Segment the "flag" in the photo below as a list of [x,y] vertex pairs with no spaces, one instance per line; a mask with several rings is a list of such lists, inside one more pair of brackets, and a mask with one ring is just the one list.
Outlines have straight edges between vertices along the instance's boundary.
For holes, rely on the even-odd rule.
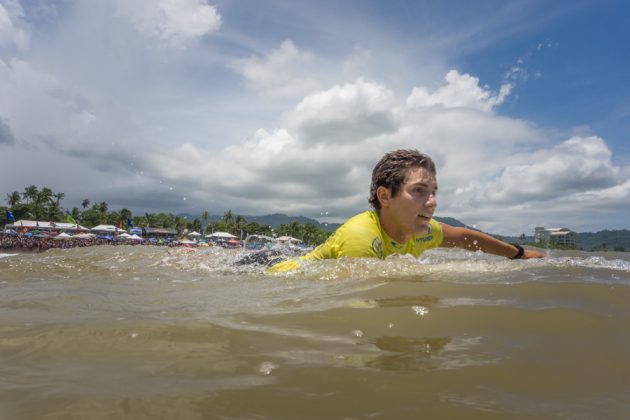
[[66,217],[67,222],[73,224],[78,225],[78,224],[74,218],[70,215],[67,215],[67,219]]
[[11,211],[7,210],[6,211],[6,217],[9,222],[14,223],[15,221],[15,219]]
[[127,218],[127,227],[129,228],[133,228],[134,226],[132,222],[131,218]]

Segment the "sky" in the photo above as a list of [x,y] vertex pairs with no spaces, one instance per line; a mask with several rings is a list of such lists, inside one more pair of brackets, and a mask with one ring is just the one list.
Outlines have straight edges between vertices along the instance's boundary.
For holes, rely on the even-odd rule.
[[452,217],[482,230],[503,235],[533,234],[534,226],[566,227],[579,232],[630,228],[630,3],[620,0],[521,1],[323,0],[104,0],[86,1],[0,0],[0,193],[4,202],[8,193],[33,185],[64,193],[63,208],[80,207],[83,199],[108,203],[111,210],[127,208],[138,214],[157,212],[260,215],[281,213],[337,223],[369,208],[367,201],[372,168],[386,151],[413,148],[431,155],[438,167],[437,216]]

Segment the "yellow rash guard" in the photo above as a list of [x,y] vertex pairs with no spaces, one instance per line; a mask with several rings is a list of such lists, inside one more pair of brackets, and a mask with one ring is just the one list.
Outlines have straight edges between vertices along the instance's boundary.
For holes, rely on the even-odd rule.
[[[404,244],[399,244],[389,237],[381,227],[378,215],[375,211],[366,211],[351,218],[339,228],[327,241],[299,259],[304,260],[338,259],[345,256],[355,258],[376,258],[383,259],[392,254],[409,254],[419,257],[425,250],[439,246],[443,240],[443,233],[441,225],[433,219],[430,220],[429,232],[423,235],[414,236]],[[269,268],[268,273],[277,273],[289,271],[297,268],[301,265],[298,260],[287,260],[278,263]]]

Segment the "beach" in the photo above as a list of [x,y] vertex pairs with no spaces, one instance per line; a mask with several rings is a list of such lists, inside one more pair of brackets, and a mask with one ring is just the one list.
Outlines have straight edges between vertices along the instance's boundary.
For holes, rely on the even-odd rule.
[[51,249],[45,252],[0,253],[0,418],[21,419],[255,419],[446,418],[485,419],[620,419],[630,417],[630,328],[630,253],[593,253],[552,250],[546,259],[514,261],[478,253],[442,249],[430,250],[420,258],[398,257],[385,260],[332,260],[307,263],[297,272],[269,277],[262,267],[233,265],[247,251],[221,248],[176,248],[122,245]]

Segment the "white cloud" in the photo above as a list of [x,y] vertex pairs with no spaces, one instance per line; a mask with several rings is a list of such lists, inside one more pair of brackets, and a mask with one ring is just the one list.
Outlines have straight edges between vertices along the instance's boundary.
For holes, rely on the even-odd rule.
[[301,96],[318,88],[319,84],[315,78],[301,76],[307,71],[306,65],[312,61],[313,57],[311,53],[299,50],[291,40],[286,40],[281,43],[279,48],[271,51],[266,57],[255,56],[234,60],[230,66],[234,71],[244,77],[249,87],[265,95],[282,97]]
[[208,5],[205,0],[117,0],[116,4],[119,15],[126,19],[141,33],[145,36],[163,41],[179,44],[218,30],[222,22],[221,17],[215,6]]
[[537,151],[528,155],[520,156],[519,160],[528,162],[506,167],[498,178],[487,186],[485,193],[485,198],[492,202],[538,201],[551,199],[579,192],[598,190],[611,187],[619,182],[619,169],[612,164],[610,150],[604,141],[597,137],[574,137],[550,149]]
[[455,70],[450,70],[445,77],[447,84],[430,93],[426,88],[420,87],[415,87],[407,100],[408,107],[420,107],[441,106],[449,108],[458,107],[470,108],[488,112],[502,103],[509,94],[512,88],[511,84],[506,84],[502,85],[498,94],[494,94],[490,91],[479,86],[479,79],[468,74],[461,74]]
[[390,133],[396,129],[395,115],[395,104],[393,94],[383,86],[359,79],[354,83],[334,87],[325,91],[310,95],[300,102],[290,117],[289,124],[306,146],[321,143],[355,143],[361,140],[386,133]]
[[18,0],[5,0],[0,3],[0,46],[7,46],[14,45],[19,49],[24,50],[28,47],[30,36],[30,29],[23,19],[25,18],[24,11]]

